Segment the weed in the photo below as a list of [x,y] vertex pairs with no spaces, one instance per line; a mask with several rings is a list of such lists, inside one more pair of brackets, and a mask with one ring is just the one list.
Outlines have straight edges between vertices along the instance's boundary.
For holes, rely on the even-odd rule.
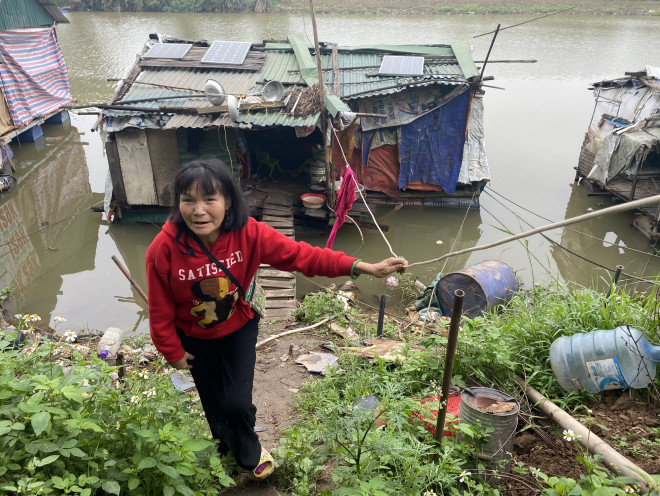
[[10,296],[14,289],[10,287],[0,288],[0,303],[1,303],[7,300]]
[[[118,369],[95,357],[87,362],[72,343],[26,343],[26,349],[15,349],[6,341],[0,343],[0,489],[3,494],[78,494],[85,496],[102,493],[142,495],[155,494],[217,494],[221,487],[232,484],[218,457],[200,409],[192,403],[192,398],[177,391],[162,368],[130,373],[120,381],[116,374]],[[71,359],[55,360],[56,348],[69,346]],[[21,327],[28,329],[31,322],[21,317]],[[76,337],[72,331],[70,338],[75,341]]]
[[[531,469],[531,472],[541,484],[541,487],[546,486],[541,495],[548,496],[603,494],[620,495],[637,492],[635,487],[638,483],[637,479],[630,477],[618,477],[612,478],[609,472],[602,467],[603,457],[599,455],[591,455],[587,448],[582,448],[579,442],[579,437],[571,429],[563,430],[563,439],[567,442],[574,444],[578,452],[577,461],[584,465],[587,474],[578,480],[564,477],[550,477],[536,469]],[[588,428],[591,435],[592,416],[587,421]]]
[[305,297],[300,307],[294,310],[293,314],[296,319],[307,324],[312,324],[318,322],[324,318],[331,317],[337,318],[340,325],[346,325],[348,322],[348,316],[354,313],[349,307],[345,298],[340,296],[337,292],[325,289],[321,291],[309,294]]
[[130,336],[126,337],[123,341],[126,345],[136,349],[142,348],[147,345],[152,343],[151,337],[149,333],[145,333],[135,336]]

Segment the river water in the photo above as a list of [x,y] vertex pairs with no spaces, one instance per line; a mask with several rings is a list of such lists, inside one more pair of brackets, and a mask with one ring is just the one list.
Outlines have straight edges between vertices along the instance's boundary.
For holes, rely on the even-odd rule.
[[[658,17],[637,17],[558,15],[499,31],[484,75],[493,77],[485,97],[486,148],[493,179],[482,196],[480,212],[442,208],[379,210],[380,220],[390,228],[385,234],[395,253],[413,262],[427,261],[454,251],[497,241],[507,236],[612,205],[608,198],[588,196],[586,190],[573,183],[579,152],[594,105],[589,83],[643,69],[645,65],[660,66],[660,52],[651,48],[658,44]],[[44,125],[45,146],[13,145],[19,185],[0,197],[0,287],[13,286],[16,296],[5,304],[12,313],[36,313],[54,326],[52,317],[63,314],[68,328],[102,329],[113,326],[144,332],[149,328],[145,304],[111,258],[115,254],[145,291],[144,252],[159,228],[151,225],[109,224],[88,206],[102,202],[108,165],[98,133],[92,132],[95,115],[73,114],[69,125]],[[285,39],[288,33],[303,33],[311,43],[313,32],[309,16],[282,14],[150,14],[69,12],[70,24],[56,27],[69,72],[72,95],[79,105],[108,102],[117,84],[107,80],[123,77],[150,33],[161,33],[188,39],[259,41]],[[410,272],[427,284],[441,271],[447,273],[484,260],[497,259],[511,266],[525,288],[557,279],[589,286],[610,278],[615,265],[624,265],[624,273],[648,279],[660,274],[660,258],[652,254],[648,242],[630,226],[633,213],[625,213],[581,223],[493,248],[412,267]],[[317,15],[319,40],[348,45],[383,43],[400,44],[431,44],[465,40],[473,46],[475,61],[484,60],[493,36],[474,36],[527,21],[535,16],[361,16]],[[378,231],[356,229],[348,224],[339,231],[334,247],[369,261],[380,260],[391,253]],[[365,301],[375,303],[381,293],[389,292],[392,306],[400,294],[386,289],[385,282],[364,277],[357,281]],[[312,281],[298,277],[300,295],[331,281],[319,277]],[[649,286],[623,275],[622,279],[642,292]],[[325,236],[304,236],[310,243],[324,245]],[[503,60],[536,60],[536,63],[504,63]]]

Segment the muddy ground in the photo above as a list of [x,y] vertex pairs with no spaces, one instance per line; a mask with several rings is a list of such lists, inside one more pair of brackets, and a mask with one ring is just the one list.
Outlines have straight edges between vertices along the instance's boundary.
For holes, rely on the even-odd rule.
[[[561,0],[541,0],[537,2],[531,2],[527,0],[476,0],[472,1],[452,0],[407,0],[403,2],[392,0],[313,0],[314,9],[317,14],[329,13],[360,14],[370,13],[389,14],[409,14],[413,15],[426,14],[454,15],[459,14],[518,14],[541,15],[566,9],[570,9],[562,14],[629,15],[660,15],[660,2],[656,0],[581,0],[577,2],[568,2]],[[309,11],[310,0],[282,0],[270,10],[296,12]]]

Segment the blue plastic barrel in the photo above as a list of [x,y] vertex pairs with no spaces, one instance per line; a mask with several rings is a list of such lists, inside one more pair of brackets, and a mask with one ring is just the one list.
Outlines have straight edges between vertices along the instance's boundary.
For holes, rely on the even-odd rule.
[[490,260],[478,263],[469,267],[449,274],[441,278],[436,287],[436,295],[442,311],[445,316],[451,316],[455,290],[460,289],[465,293],[463,304],[463,314],[469,317],[475,317],[492,310],[499,305],[505,304],[519,288],[519,282],[510,266],[499,261]]
[[553,372],[561,387],[568,392],[583,390],[592,393],[598,393],[604,390],[647,387],[655,378],[657,361],[660,361],[660,346],[651,345],[641,331],[627,326],[621,326],[611,330],[599,330],[591,332],[559,337],[550,346],[550,360]]

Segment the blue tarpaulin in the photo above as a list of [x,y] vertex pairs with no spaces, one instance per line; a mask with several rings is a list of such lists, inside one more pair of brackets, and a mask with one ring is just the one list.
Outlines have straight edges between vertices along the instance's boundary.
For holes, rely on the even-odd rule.
[[455,98],[433,111],[405,125],[400,126],[399,143],[399,152],[401,160],[398,187],[404,190],[410,182],[422,182],[441,186],[449,194],[455,191],[462,161],[469,106],[469,98],[470,92],[466,90]]

